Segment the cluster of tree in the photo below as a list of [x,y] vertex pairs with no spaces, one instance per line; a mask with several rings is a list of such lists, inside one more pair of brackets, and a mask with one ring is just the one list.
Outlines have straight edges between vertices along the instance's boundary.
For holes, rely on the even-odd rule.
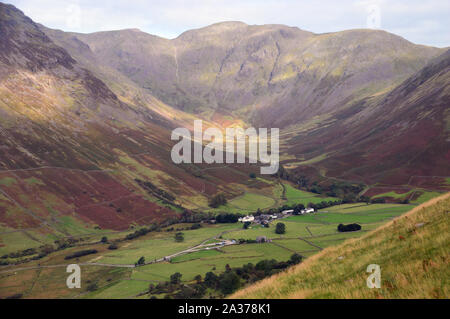
[[68,248],[73,247],[78,243],[84,240],[80,238],[79,239],[70,237],[67,238],[64,238],[56,240],[53,242],[55,243],[57,247],[56,250],[62,250]]
[[198,299],[203,297],[206,291],[206,286],[201,284],[201,276],[196,276],[196,284],[182,284],[181,281],[182,276],[180,273],[176,273],[170,276],[170,281],[159,283],[157,285],[151,284],[149,286],[148,294],[155,295],[166,294],[165,298],[172,299]]
[[176,236],[174,237],[176,242],[183,242],[184,240],[184,234],[182,232],[178,232],[174,235]]
[[253,239],[246,239],[240,238],[239,240],[238,238],[238,243],[241,244],[250,244],[257,243],[257,241]]
[[153,195],[155,195],[160,198],[168,201],[171,202],[175,201],[176,197],[173,195],[160,188],[148,181],[143,181],[139,179],[135,179],[136,182],[143,188]]
[[201,275],[196,275],[194,283],[184,284],[181,281],[182,276],[179,272],[170,276],[170,281],[155,285],[150,283],[148,294],[153,295],[165,294],[166,298],[183,299],[202,298],[208,289],[216,291],[224,296],[232,293],[244,284],[252,283],[279,272],[302,261],[303,257],[298,254],[293,254],[288,261],[278,262],[275,259],[259,261],[256,265],[249,263],[241,267],[233,268],[226,264],[225,271],[217,275],[213,272],[206,273],[202,281]]
[[348,232],[357,231],[361,230],[361,226],[359,224],[353,223],[354,224],[342,225],[344,224],[339,224],[337,228],[338,231],[341,232]]
[[193,224],[190,228],[190,230],[195,230],[200,228],[203,226],[199,223],[197,223]]
[[372,203],[384,203],[387,201],[383,198],[374,198],[369,201]]
[[178,231],[191,230],[195,230],[200,228],[203,226],[199,223],[195,223],[188,227],[179,228],[171,227],[166,229],[166,232],[170,232],[175,230]]
[[317,210],[322,209],[333,206],[342,204],[344,202],[341,200],[338,200],[334,201],[324,201],[317,203],[308,203],[307,207],[313,208]]
[[93,283],[89,283],[86,289],[88,290],[86,291],[92,292],[98,290],[99,286],[98,288],[98,283],[96,282],[91,282]]
[[209,206],[213,208],[217,208],[220,206],[225,205],[227,204],[227,200],[224,194],[222,193],[218,193],[209,200]]
[[206,221],[210,220],[214,218],[215,214],[211,212],[193,211],[185,209],[181,214],[179,219],[178,222],[183,223],[197,223],[202,221]]
[[27,248],[29,249],[21,250],[16,252],[12,252],[8,254],[1,256],[2,259],[11,258],[18,258],[33,255],[38,253],[38,249],[34,248]]
[[92,254],[96,254],[98,251],[94,249],[90,249],[88,250],[84,250],[76,252],[73,253],[66,256],[65,258],[66,260],[70,259],[77,258],[88,255]]
[[279,223],[276,224],[276,226],[275,233],[278,234],[285,234],[286,230],[286,227],[284,223],[279,222]]
[[140,266],[145,264],[145,258],[143,255],[142,258],[141,256],[135,264],[135,266]]
[[109,250],[114,250],[118,249],[118,245],[115,243],[111,243],[108,247]]
[[224,213],[222,213],[216,216],[216,222],[219,223],[234,223],[238,222],[238,221],[241,216],[240,214]]
[[154,224],[148,228],[144,227],[130,234],[126,235],[125,240],[131,240],[145,235],[153,231],[159,230],[160,228],[158,225]]
[[361,183],[359,184],[354,184],[347,182],[339,181],[335,181],[331,183],[325,179],[319,183],[316,179],[315,181],[308,177],[300,173],[294,172],[288,172],[281,164],[278,171],[276,174],[279,178],[290,181],[296,184],[300,187],[304,189],[313,193],[325,195],[331,197],[337,197],[348,203],[354,202],[358,200],[358,195],[365,187],[365,185]]

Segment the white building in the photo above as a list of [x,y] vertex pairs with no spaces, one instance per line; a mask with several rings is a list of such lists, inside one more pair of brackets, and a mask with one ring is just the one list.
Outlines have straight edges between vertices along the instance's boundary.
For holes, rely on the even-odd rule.
[[315,212],[314,208],[308,208],[301,210],[301,214],[313,213]]
[[286,210],[282,211],[283,216],[284,215],[291,214],[295,211],[293,210]]
[[273,219],[277,219],[277,215],[271,215],[272,220]]
[[253,217],[255,216],[246,216],[242,218],[239,218],[238,220],[243,223],[248,222],[253,222],[255,218]]

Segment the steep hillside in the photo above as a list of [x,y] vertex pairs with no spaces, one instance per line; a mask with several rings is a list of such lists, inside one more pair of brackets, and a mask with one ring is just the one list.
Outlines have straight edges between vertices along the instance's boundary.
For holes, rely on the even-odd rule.
[[328,176],[364,182],[368,184],[379,182],[391,185],[400,185],[419,186],[424,181],[412,176],[422,177],[428,176],[429,184],[435,187],[446,189],[445,177],[450,175],[450,168],[447,164],[450,160],[450,115],[448,108],[450,97],[450,51],[447,51],[395,88],[384,94],[372,96],[354,103],[348,110],[332,113],[327,121],[304,126],[303,129],[292,128],[292,133],[286,133],[285,138],[292,137],[286,144],[287,152],[291,154],[303,154],[306,160],[316,158],[313,163],[306,161],[295,169],[299,175],[310,165]]
[[[447,298],[449,291],[448,279],[450,275],[449,261],[450,247],[449,228],[450,192],[416,208],[386,225],[358,239],[352,239],[339,246],[326,249],[297,266],[238,292],[230,297],[234,298]],[[366,286],[367,268],[371,264],[378,264],[381,268],[381,289],[370,289]]]

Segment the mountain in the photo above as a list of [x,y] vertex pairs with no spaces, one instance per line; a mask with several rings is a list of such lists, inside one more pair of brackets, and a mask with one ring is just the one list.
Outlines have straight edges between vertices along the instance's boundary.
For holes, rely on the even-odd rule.
[[[13,6],[0,4],[0,232],[13,232],[18,229],[32,229],[40,232],[39,236],[54,234],[69,236],[104,229],[123,230],[152,223],[168,223],[208,210],[208,200],[221,191],[229,200],[255,192],[271,196],[279,193],[277,179],[265,176],[253,180],[248,177],[259,170],[256,165],[174,165],[170,157],[172,128],[192,126],[195,118],[205,119],[205,126],[251,125],[281,128],[283,165],[295,176],[308,175],[312,179],[340,179],[356,182],[398,184],[411,177],[422,187],[448,189],[442,178],[448,177],[448,54],[445,50],[417,45],[383,31],[355,30],[325,34],[317,34],[281,25],[252,26],[239,22],[220,23],[186,32],[171,41],[135,29],[87,34],[70,33],[47,28],[34,22]],[[268,202],[275,206],[279,201],[270,198]],[[437,176],[438,182],[425,182]]]
[[[450,204],[450,195],[446,194],[414,209],[398,218],[360,238],[348,240],[339,246],[327,248],[293,268],[257,283],[234,294],[230,298],[257,299],[265,298],[269,299],[286,298],[300,299],[313,298],[369,299],[382,298],[392,299],[401,298],[446,298],[449,292],[447,286],[443,284],[448,276],[448,258],[449,220],[446,215]],[[366,270],[369,264],[377,264],[381,271],[381,288],[367,289],[366,280],[370,274]]]
[[100,61],[124,75],[167,104],[186,111],[209,116],[233,115],[244,119],[258,126],[285,127],[290,124],[296,124],[318,116],[325,116],[331,111],[344,108],[357,99],[391,88],[422,68],[432,58],[444,50],[412,44],[401,37],[382,31],[356,30],[324,34],[315,34],[295,28],[281,25],[250,26],[240,22],[223,22],[199,29],[187,31],[175,39],[169,40],[147,34],[138,30],[128,30],[70,35],[89,46],[93,54]]
[[[291,154],[307,154],[308,159],[315,159],[313,165],[325,175],[350,180],[359,180],[369,184],[380,182],[391,185],[402,185],[419,186],[427,178],[429,184],[433,184],[432,176],[436,187],[446,187],[445,177],[450,175],[450,168],[447,164],[450,160],[450,115],[448,106],[450,99],[450,49],[443,54],[434,59],[422,69],[388,92],[359,100],[343,111],[337,110],[329,118],[326,126],[317,125],[301,132],[293,132],[288,143],[289,147],[287,152]],[[305,165],[300,165],[296,167],[300,174],[305,169]]]
[[[447,114],[442,113],[448,99],[445,93],[447,69],[444,65],[438,79],[422,80],[428,84],[414,82],[411,77],[427,76],[426,67],[447,50],[412,44],[403,38],[383,31],[369,30],[351,30],[333,33],[317,34],[281,25],[252,26],[241,22],[225,22],[186,32],[175,39],[169,40],[134,29],[86,34],[68,33],[42,28],[45,33],[79,60],[91,61],[90,69],[102,69],[97,72],[105,82],[116,79],[115,87],[132,87],[143,95],[150,95],[178,109],[223,125],[242,121],[256,127],[281,127],[286,168],[296,168],[295,176],[307,175],[316,180],[329,177],[369,184],[404,185],[407,192],[417,186],[427,184],[434,189],[444,189],[448,186],[442,179],[449,175],[446,163],[448,152],[446,121]],[[429,184],[417,177],[409,185],[410,176],[439,176]],[[401,95],[402,87],[408,81],[413,81],[408,96]],[[435,101],[423,110],[429,99]],[[443,91],[435,96],[434,89]]]

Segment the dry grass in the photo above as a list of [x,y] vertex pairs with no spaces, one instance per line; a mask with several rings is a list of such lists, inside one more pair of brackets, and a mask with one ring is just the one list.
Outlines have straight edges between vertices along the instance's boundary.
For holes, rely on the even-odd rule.
[[[395,298],[448,298],[450,273],[449,262],[449,253],[450,249],[449,230],[450,192],[423,204],[396,219],[358,239],[349,240],[339,246],[328,248],[308,259],[302,264],[235,293],[231,298]],[[366,269],[369,264],[378,264],[381,268],[381,289],[369,289],[366,285],[367,276]]]

